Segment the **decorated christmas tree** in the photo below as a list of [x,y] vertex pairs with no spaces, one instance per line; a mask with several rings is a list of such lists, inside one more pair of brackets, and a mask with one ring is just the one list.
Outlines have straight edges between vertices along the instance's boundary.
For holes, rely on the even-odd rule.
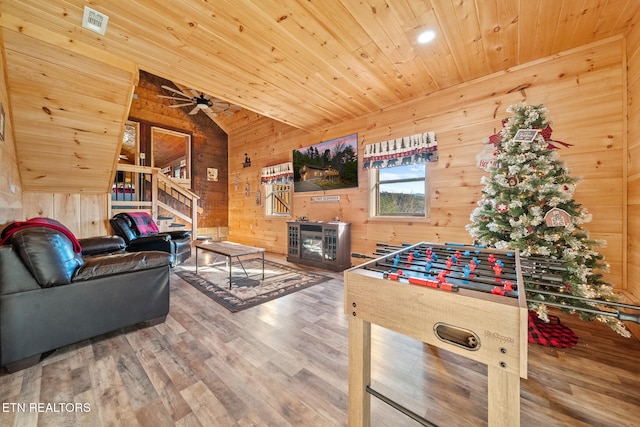
[[503,129],[490,139],[496,146],[495,166],[490,169],[490,175],[482,178],[482,198],[473,212],[467,229],[477,244],[504,249],[518,249],[523,257],[539,256],[558,261],[563,267],[561,285],[526,284],[526,288],[546,291],[550,293],[533,294],[533,298],[528,299],[529,309],[535,311],[540,319],[548,320],[547,304],[577,307],[584,310],[566,309],[562,311],[579,313],[581,319],[591,321],[596,319],[605,323],[622,336],[630,336],[628,330],[618,318],[601,314],[597,303],[589,300],[617,301],[611,285],[603,280],[602,272],[608,271],[609,265],[596,249],[605,243],[591,239],[583,224],[591,222],[591,216],[573,197],[577,179],[570,176],[569,171],[559,159],[557,147],[562,143],[551,140],[551,129],[546,117],[547,109],[541,105],[515,104],[506,109],[512,115],[503,121]]

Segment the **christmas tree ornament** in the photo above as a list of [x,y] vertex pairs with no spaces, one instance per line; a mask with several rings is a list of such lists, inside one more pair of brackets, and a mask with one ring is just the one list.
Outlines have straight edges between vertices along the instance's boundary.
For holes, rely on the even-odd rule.
[[548,227],[566,227],[572,223],[571,216],[565,210],[555,207],[547,212],[544,217],[544,221]]
[[509,211],[509,206],[505,204],[499,204],[496,206],[496,210],[501,213],[505,213]]

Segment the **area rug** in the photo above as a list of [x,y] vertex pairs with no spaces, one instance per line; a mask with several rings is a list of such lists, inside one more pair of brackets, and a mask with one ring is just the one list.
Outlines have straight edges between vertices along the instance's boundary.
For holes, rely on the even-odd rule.
[[232,312],[238,312],[329,280],[331,277],[290,267],[267,260],[264,261],[264,281],[262,277],[262,258],[241,260],[248,277],[238,262],[234,262],[232,266],[232,273],[231,288],[229,288],[229,271],[226,265],[199,267],[197,276],[194,266],[176,266],[176,274],[191,285]]

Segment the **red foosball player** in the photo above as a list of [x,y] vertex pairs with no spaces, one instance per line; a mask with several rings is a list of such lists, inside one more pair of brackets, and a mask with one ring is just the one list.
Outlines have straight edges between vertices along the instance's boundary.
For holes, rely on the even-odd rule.
[[501,268],[500,265],[495,264],[492,268],[494,270],[496,277],[495,281],[500,282],[501,280],[501,278],[500,278],[502,270],[502,266]]
[[497,295],[505,296],[504,295],[506,294],[500,286],[495,286],[492,291],[491,293]]
[[474,272],[477,266],[476,262],[473,260],[471,260],[468,265],[469,265],[469,267],[472,273],[473,272]]
[[504,283],[503,281],[503,288],[505,292],[509,292],[513,291],[513,283],[509,281],[505,281]]

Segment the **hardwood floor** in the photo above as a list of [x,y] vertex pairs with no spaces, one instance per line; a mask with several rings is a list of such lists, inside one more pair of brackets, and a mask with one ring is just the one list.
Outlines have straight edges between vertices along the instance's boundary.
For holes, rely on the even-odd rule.
[[[0,426],[344,426],[347,420],[347,318],[343,313],[342,274],[325,272],[335,279],[234,315],[173,274],[170,316],[164,324],[152,327],[135,327],[60,349],[34,367],[12,374],[0,373]],[[529,379],[521,381],[521,417],[523,426],[640,426],[640,341],[620,337],[602,324],[582,322],[571,316],[560,315],[563,323],[573,329],[581,341],[572,349],[556,349],[529,345]],[[373,326],[372,387],[441,426],[486,426],[486,367],[387,330]],[[378,400],[372,397],[372,426],[416,426],[415,422]],[[268,254],[267,258],[283,263],[283,257]]]

